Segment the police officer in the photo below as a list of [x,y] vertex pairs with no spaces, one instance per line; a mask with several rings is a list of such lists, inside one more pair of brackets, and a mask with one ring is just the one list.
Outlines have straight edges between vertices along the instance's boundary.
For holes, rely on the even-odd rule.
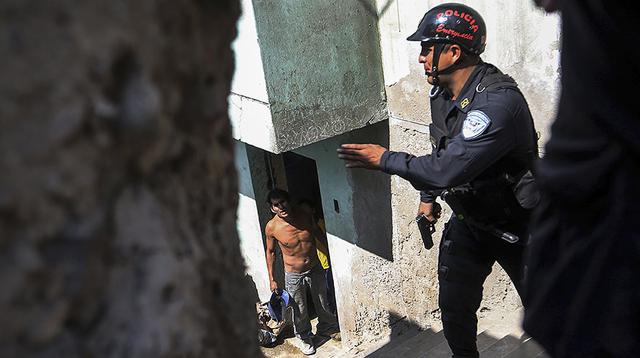
[[531,181],[530,170],[537,155],[536,134],[528,106],[515,81],[492,65],[482,61],[479,56],[485,50],[486,28],[481,15],[468,6],[450,3],[436,6],[425,14],[416,31],[407,40],[422,42],[419,60],[424,66],[428,82],[433,85],[430,93],[432,122],[429,126],[433,149],[432,154],[417,157],[407,153],[390,151],[376,144],[343,144],[338,150],[338,156],[350,168],[367,168],[401,176],[422,192],[418,213],[433,218],[433,206],[437,196],[443,197],[455,212],[446,226],[440,245],[438,270],[440,306],[445,336],[455,357],[478,357],[476,342],[477,313],[482,297],[482,286],[496,260],[505,270],[520,294],[521,287],[523,251],[527,236],[528,211],[536,202],[526,191]]

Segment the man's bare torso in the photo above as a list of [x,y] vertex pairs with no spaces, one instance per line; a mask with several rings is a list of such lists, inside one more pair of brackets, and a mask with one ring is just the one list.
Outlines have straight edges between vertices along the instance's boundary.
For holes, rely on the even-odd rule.
[[318,259],[316,251],[315,238],[313,234],[314,228],[311,216],[308,216],[303,213],[299,213],[296,217],[288,222],[276,215],[268,224],[270,227],[271,236],[278,242],[282,252],[285,269],[288,272],[303,272],[308,270],[318,263]]

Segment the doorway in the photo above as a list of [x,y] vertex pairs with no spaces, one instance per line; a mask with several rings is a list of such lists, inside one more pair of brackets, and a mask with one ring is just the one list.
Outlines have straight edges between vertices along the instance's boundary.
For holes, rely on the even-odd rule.
[[[322,207],[322,200],[319,183],[316,163],[313,159],[291,152],[284,152],[282,157],[288,190],[295,205],[304,206],[308,207],[312,212],[319,227],[326,233],[326,228],[324,224],[324,215]],[[330,254],[327,241],[326,236],[316,241],[320,263],[325,271],[325,277],[327,281],[327,295],[329,300],[329,304],[334,314],[337,314],[335,296],[335,291],[331,269]],[[312,300],[308,296],[309,308],[313,307]]]

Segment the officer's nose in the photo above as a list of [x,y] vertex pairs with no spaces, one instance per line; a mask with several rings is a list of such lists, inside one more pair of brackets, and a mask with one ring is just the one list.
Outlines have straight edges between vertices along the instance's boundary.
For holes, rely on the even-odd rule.
[[420,55],[418,61],[420,62],[418,63],[424,64],[425,69],[426,69],[430,68],[430,64],[428,62],[428,57],[425,55]]
[[427,63],[427,56],[421,55],[419,57],[419,63],[423,64],[423,66],[426,71],[430,70],[430,64]]

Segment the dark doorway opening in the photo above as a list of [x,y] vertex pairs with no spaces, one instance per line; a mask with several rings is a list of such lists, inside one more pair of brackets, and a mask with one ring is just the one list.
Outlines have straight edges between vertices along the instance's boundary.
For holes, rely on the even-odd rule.
[[[292,152],[286,152],[282,154],[288,190],[293,200],[296,205],[305,204],[310,207],[320,228],[326,233],[326,228],[324,224],[324,215],[322,207],[322,201],[318,177],[317,168],[315,160],[306,157]],[[337,314],[335,300],[335,294],[331,269],[330,254],[326,237],[324,238],[318,238],[316,244],[318,248],[318,256],[321,264],[325,270],[325,276],[327,280],[327,294],[332,311]],[[310,313],[315,317],[315,309],[309,296],[307,302],[309,303]]]
[[314,209],[318,217],[324,218],[322,207],[321,196],[318,179],[317,169],[315,160],[290,152],[286,152],[282,154],[289,193],[296,203],[302,200],[311,201],[314,205]]

